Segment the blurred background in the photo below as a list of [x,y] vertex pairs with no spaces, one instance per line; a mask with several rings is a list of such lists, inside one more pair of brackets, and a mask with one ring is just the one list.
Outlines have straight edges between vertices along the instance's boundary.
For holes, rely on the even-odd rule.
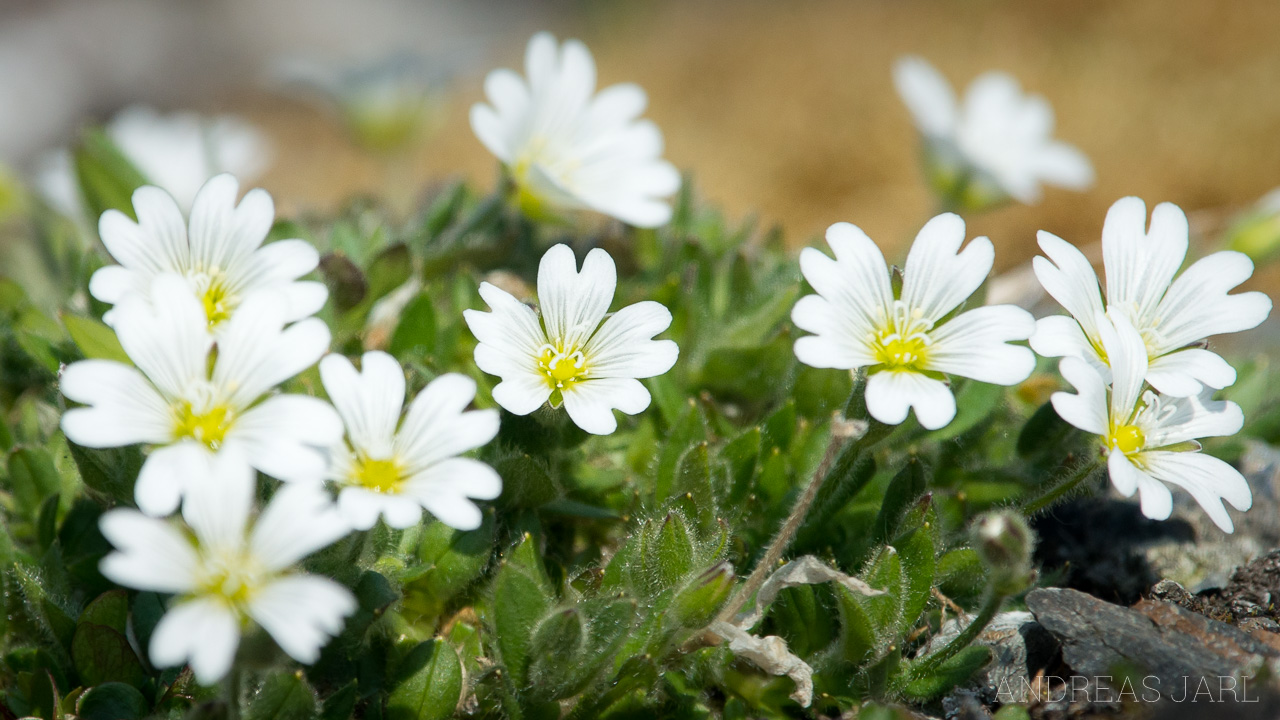
[[[985,69],[1005,69],[1054,106],[1058,137],[1081,148],[1094,161],[1098,183],[1084,194],[1049,188],[1039,206],[1012,205],[970,218],[971,234],[988,234],[997,245],[997,269],[1010,269],[1035,255],[1035,230],[1049,230],[1083,247],[1097,241],[1106,208],[1128,193],[1183,206],[1201,237],[1215,237],[1234,216],[1280,182],[1280,6],[1273,0],[1140,0],[1039,2],[908,0],[698,1],[358,0],[3,0],[0,4],[0,161],[19,177],[36,180],[85,124],[106,122],[128,105],[234,116],[256,130],[267,151],[253,181],[273,192],[282,214],[323,211],[363,193],[402,199],[406,206],[436,183],[462,175],[487,188],[497,176],[496,163],[469,131],[467,108],[480,97],[484,73],[497,65],[521,69],[524,44],[538,28],[584,40],[595,54],[601,84],[633,80],[649,91],[651,116],[665,133],[670,161],[690,173],[700,196],[735,218],[755,217],[762,226],[780,226],[794,245],[812,244],[833,221],[852,220],[895,254],[935,209],[919,168],[917,134],[891,83],[891,62],[903,53],[921,54],[960,89]],[[1254,280],[1255,286],[1280,287],[1280,273],[1273,266]]]

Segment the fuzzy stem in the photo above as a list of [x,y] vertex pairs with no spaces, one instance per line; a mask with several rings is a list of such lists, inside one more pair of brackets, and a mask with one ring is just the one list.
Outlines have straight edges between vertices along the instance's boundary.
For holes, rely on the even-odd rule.
[[910,679],[920,678],[936,670],[943,663],[971,644],[993,619],[1002,605],[1006,596],[988,588],[981,609],[971,622],[954,638],[941,649],[912,664],[908,672]]
[[242,679],[243,671],[241,667],[233,666],[227,676],[225,684],[227,710],[226,715],[227,720],[240,720],[241,714],[240,701],[242,693]]
[[851,463],[862,449],[880,439],[883,433],[875,432],[880,424],[872,421],[862,436],[847,444],[844,436],[833,429],[832,439],[815,474],[796,501],[788,516],[780,527],[761,558],[747,579],[715,619],[731,623],[736,614],[759,589],[784,553],[798,530],[802,525],[831,468],[836,465],[844,466],[846,460]]
[[1082,463],[1059,479],[1053,482],[1044,491],[1021,504],[1020,510],[1027,516],[1031,516],[1043,510],[1057,502],[1074,490],[1094,473],[1101,465],[1101,461],[1095,458],[1087,462]]

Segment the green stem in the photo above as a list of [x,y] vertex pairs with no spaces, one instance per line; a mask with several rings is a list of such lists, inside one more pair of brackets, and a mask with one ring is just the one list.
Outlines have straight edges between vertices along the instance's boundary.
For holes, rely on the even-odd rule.
[[825,455],[816,472],[799,497],[750,575],[718,615],[716,620],[731,622],[734,617],[759,589],[789,546],[796,533],[803,524],[808,512],[832,468],[849,468],[861,451],[882,439],[884,425],[870,419],[867,431],[860,437],[848,443],[835,429]]
[[933,672],[941,665],[973,642],[997,614],[1005,599],[1004,595],[988,588],[981,609],[971,622],[954,638],[941,649],[912,664],[907,674],[910,679],[917,679]]
[[1024,515],[1031,516],[1054,504],[1072,492],[1095,472],[1102,464],[1100,459],[1094,458],[1077,466],[1052,483],[1039,494],[1023,502],[1020,509]]
[[238,666],[233,666],[227,676],[225,684],[227,709],[226,716],[227,720],[239,720],[241,715],[240,703],[242,692],[243,669]]

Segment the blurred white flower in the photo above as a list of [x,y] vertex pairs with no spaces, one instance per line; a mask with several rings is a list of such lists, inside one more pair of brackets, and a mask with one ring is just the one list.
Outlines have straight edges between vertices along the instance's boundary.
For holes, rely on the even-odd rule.
[[1075,147],[1052,138],[1054,119],[1052,109],[1042,96],[1023,93],[1016,79],[996,70],[979,76],[968,88],[961,107],[949,82],[928,62],[916,56],[904,56],[897,61],[893,70],[895,86],[928,144],[927,148],[940,191],[957,197],[967,194],[1006,195],[1026,204],[1040,200],[1042,183],[1081,191],[1093,184],[1094,174],[1088,159]]
[[664,199],[679,190],[680,176],[675,167],[661,158],[663,143],[661,133],[651,121],[638,119],[648,102],[644,91],[634,84],[615,84],[594,95],[597,74],[591,54],[581,42],[569,39],[559,48],[553,36],[546,32],[535,35],[528,44],[525,63],[527,80],[508,68],[491,71],[484,84],[489,104],[478,103],[471,108],[471,125],[478,138],[506,167],[517,186],[519,205],[532,217],[554,216],[557,211],[590,209],[640,227],[656,227],[670,221],[672,210]]
[[608,315],[617,283],[615,264],[607,252],[597,248],[588,252],[579,274],[574,251],[562,243],[549,249],[540,262],[537,284],[541,315],[508,293],[485,281],[478,292],[493,311],[464,310],[464,318],[478,342],[474,358],[479,369],[503,379],[493,390],[494,401],[516,415],[527,415],[549,401],[554,408],[563,404],[572,421],[589,433],[604,435],[616,431],[615,408],[627,414],[641,413],[651,402],[649,391],[637,380],[664,374],[675,364],[679,352],[675,341],[651,339],[671,326],[672,314],[660,303],[645,300]]
[[[229,173],[247,180],[260,176],[270,166],[271,146],[266,137],[254,126],[234,116],[226,115],[207,117],[190,112],[179,112],[163,115],[148,106],[130,106],[120,111],[105,128],[107,136],[150,183],[166,190],[184,211],[191,208],[200,189],[209,179],[221,173]],[[80,218],[86,212],[69,150],[61,149],[47,154],[38,164],[35,181],[37,188],[51,206],[69,217]]]
[[1253,499],[1247,481],[1235,468],[1220,459],[1199,453],[1198,438],[1235,435],[1243,425],[1243,413],[1234,402],[1211,400],[1212,390],[1182,398],[1173,398],[1144,389],[1144,378],[1148,373],[1147,353],[1143,338],[1122,312],[1098,313],[1092,323],[1098,330],[1102,346],[1111,363],[1111,387],[1095,367],[1075,356],[1062,359],[1060,373],[1075,387],[1077,394],[1058,392],[1051,397],[1055,409],[1066,422],[1103,438],[1111,483],[1128,498],[1138,491],[1143,514],[1151,519],[1166,520],[1172,511],[1172,497],[1166,483],[1185,488],[1224,532],[1233,532],[1233,523],[1224,506],[1223,499],[1240,511],[1249,510]]
[[[1235,383],[1236,371],[1218,355],[1197,345],[1210,336],[1254,328],[1268,316],[1272,302],[1262,292],[1228,293],[1251,276],[1254,263],[1241,252],[1219,251],[1197,261],[1174,279],[1187,254],[1189,233],[1186,215],[1175,205],[1163,202],[1153,210],[1149,231],[1146,226],[1146,205],[1137,197],[1119,199],[1107,213],[1102,235],[1106,312],[1122,314],[1138,331],[1146,346],[1146,381],[1163,394],[1182,397],[1199,394],[1205,387],[1222,388]],[[1055,316],[1039,319],[1031,347],[1045,357],[1069,356],[1085,359],[1106,375],[1109,360],[1103,348],[1101,331],[1094,320],[1105,307],[1097,276],[1085,256],[1071,244],[1043,230],[1037,235],[1040,247],[1048,257],[1035,257],[1033,267],[1042,285],[1073,317]]]
[[[89,287],[94,298],[114,305],[135,294],[145,294],[152,286],[154,278],[161,273],[175,273],[185,278],[203,304],[208,325],[220,336],[227,322],[250,293],[272,289],[285,304],[285,321],[298,320],[318,312],[327,300],[327,290],[321,282],[297,280],[317,267],[320,258],[314,247],[300,239],[282,240],[262,245],[275,219],[271,196],[263,189],[251,189],[237,206],[238,181],[225,173],[209,180],[196,197],[188,225],[172,197],[160,187],[145,186],[134,192],[133,203],[138,223],[116,209],[102,213],[99,233],[106,249],[121,264],[102,267],[93,274]],[[110,325],[115,313],[110,311],[105,318]]]
[[292,567],[304,557],[340,539],[350,531],[321,487],[296,484],[283,486],[257,518],[252,517],[255,476],[243,459],[234,453],[223,453],[211,464],[203,466],[182,509],[184,524],[149,517],[129,508],[105,512],[99,523],[103,534],[116,549],[101,561],[102,575],[123,586],[177,596],[152,632],[148,655],[155,666],[168,667],[189,663],[198,683],[212,685],[230,671],[243,628],[252,620],[265,629],[288,655],[305,664],[317,661],[321,647],[341,630],[345,618],[357,608],[352,592],[330,579],[299,572]]
[[381,515],[392,528],[408,528],[419,522],[423,507],[449,526],[467,531],[479,526],[483,516],[471,499],[494,499],[501,493],[501,477],[484,462],[457,456],[488,443],[498,433],[499,417],[497,410],[465,411],[477,392],[474,380],[453,372],[436,378],[417,395],[401,421],[405,397],[405,378],[401,366],[389,355],[380,351],[364,353],[360,373],[345,356],[330,354],[321,361],[320,370],[325,389],[347,428],[347,441],[333,447],[329,477],[340,486],[338,504],[346,520],[356,529],[370,529]]
[[287,326],[286,305],[275,292],[259,292],[248,299],[220,336],[212,364],[209,356],[215,340],[208,330],[203,308],[180,276],[162,273],[154,281],[149,303],[138,294],[117,305],[115,327],[120,343],[137,368],[109,360],[85,360],[66,367],[59,382],[64,396],[87,407],[69,409],[60,423],[68,439],[85,447],[104,448],[144,443],[154,445],[137,478],[134,495],[139,508],[151,516],[172,513],[189,487],[192,468],[208,462],[208,457],[235,449],[255,468],[279,479],[321,481],[328,467],[323,449],[341,441],[342,422],[329,404],[313,397],[285,394],[267,395],[279,384],[318,362],[331,340],[327,326],[318,319],[306,319]]
[[900,296],[895,298],[889,269],[879,248],[862,230],[846,222],[830,226],[825,237],[835,254],[834,260],[815,248],[805,248],[799,257],[803,275],[817,293],[798,300],[791,317],[798,328],[815,334],[797,339],[794,352],[801,362],[818,368],[867,369],[866,404],[871,417],[888,424],[902,423],[912,407],[922,427],[933,430],[947,425],[956,414],[956,402],[944,375],[951,374],[1000,385],[1014,385],[1028,378],[1036,362],[1031,350],[1007,343],[1028,339],[1034,330],[1034,319],[1026,310],[1010,305],[983,306],[949,317],[981,285],[993,266],[994,249],[987,237],[974,238],[962,252],[966,227],[961,217],[947,212],[932,219],[921,229],[907,256]]

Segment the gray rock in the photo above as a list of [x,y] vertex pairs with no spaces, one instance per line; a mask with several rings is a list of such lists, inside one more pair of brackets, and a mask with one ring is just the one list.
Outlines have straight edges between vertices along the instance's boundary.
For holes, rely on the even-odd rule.
[[[986,699],[1007,702],[1027,702],[1030,687],[1026,680],[1046,664],[1056,650],[1057,640],[1037,623],[1031,612],[1015,611],[998,614],[978,637],[974,643],[990,647],[993,657],[984,669],[975,676],[973,686]],[[954,638],[972,618],[950,619],[924,649],[926,653],[941,647]]]
[[1280,659],[1280,651],[1239,629],[1163,601],[1143,600],[1131,609],[1110,604],[1075,590],[1052,588],[1035,590],[1025,600],[1038,622],[1062,642],[1063,660],[1075,673],[1103,686],[1108,683],[1097,678],[1115,675],[1119,669],[1133,669],[1157,681],[1161,693],[1179,693],[1189,681],[1193,690],[1201,679],[1209,680],[1216,688],[1221,679],[1252,674],[1263,662]]

